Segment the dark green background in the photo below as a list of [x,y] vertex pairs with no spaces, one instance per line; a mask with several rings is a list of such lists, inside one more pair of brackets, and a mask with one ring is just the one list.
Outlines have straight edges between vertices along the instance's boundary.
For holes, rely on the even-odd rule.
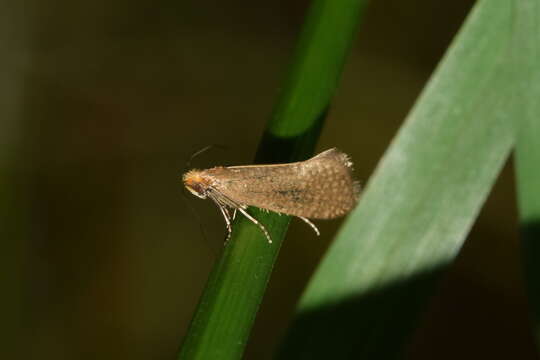
[[[228,150],[215,149],[194,160],[194,167],[250,163],[276,96],[309,1],[97,1],[36,1],[1,4],[0,63],[5,70],[0,85],[0,158],[4,259],[4,329],[19,359],[173,359],[225,233],[223,221],[213,204],[182,195],[180,176],[191,153],[208,144],[224,144]],[[353,157],[358,178],[365,183],[473,2],[469,1],[372,1],[321,137],[319,151],[336,145]],[[408,349],[410,359],[537,358],[529,331],[519,258],[513,173],[508,165],[454,266],[444,279]],[[247,359],[267,359],[283,334],[298,297],[340,222],[319,222],[320,239],[303,223],[294,219],[247,349]],[[187,208],[194,205],[200,220]]]

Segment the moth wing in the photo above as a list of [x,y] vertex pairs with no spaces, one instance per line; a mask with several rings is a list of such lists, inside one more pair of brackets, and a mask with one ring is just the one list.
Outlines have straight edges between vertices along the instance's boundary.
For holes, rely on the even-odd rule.
[[358,186],[352,176],[352,164],[347,155],[336,149],[329,149],[306,161],[287,164],[241,166],[215,168],[207,170],[212,178],[214,191],[238,204],[253,206],[281,213],[308,218],[323,219],[339,217],[350,211],[356,204],[358,196]]

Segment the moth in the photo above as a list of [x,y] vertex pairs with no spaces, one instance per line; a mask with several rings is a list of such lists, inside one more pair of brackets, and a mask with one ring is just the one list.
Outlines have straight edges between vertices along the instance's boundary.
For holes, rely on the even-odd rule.
[[203,199],[210,198],[217,206],[223,215],[228,232],[226,241],[230,238],[232,231],[231,223],[235,219],[237,211],[241,213],[260,228],[270,244],[273,240],[264,226],[246,211],[249,205],[269,211],[298,217],[309,225],[320,236],[319,229],[308,219],[332,219],[345,215],[355,207],[359,196],[360,186],[352,177],[352,162],[348,156],[334,147],[304,161],[282,164],[235,166],[225,167],[219,166],[204,170],[192,169],[183,175],[184,186],[194,195]]

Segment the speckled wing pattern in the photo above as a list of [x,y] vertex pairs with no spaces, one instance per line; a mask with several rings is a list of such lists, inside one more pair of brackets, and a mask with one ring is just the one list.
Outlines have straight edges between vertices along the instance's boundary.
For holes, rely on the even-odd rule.
[[205,170],[205,175],[210,179],[212,190],[240,205],[253,206],[272,211],[306,218],[319,219],[329,219],[341,216],[350,211],[356,204],[360,187],[352,178],[352,164],[347,155],[334,148],[323,152],[309,160],[287,164],[222,167],[217,167]]

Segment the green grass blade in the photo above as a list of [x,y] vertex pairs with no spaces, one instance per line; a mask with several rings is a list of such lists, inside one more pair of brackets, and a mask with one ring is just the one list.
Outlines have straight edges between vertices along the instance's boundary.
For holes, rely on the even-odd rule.
[[[317,0],[313,4],[307,18],[287,80],[264,135],[256,157],[258,163],[291,161],[308,158],[312,153],[347,54],[356,33],[357,26],[365,0]],[[240,216],[234,224],[233,236],[221,255],[211,274],[179,355],[179,359],[236,359],[241,357],[289,221],[289,217],[264,213],[253,208],[251,212],[271,233],[274,242],[271,246],[257,227]]]
[[283,359],[321,359],[334,358],[385,359],[397,356],[440,272],[455,258],[514,143],[514,131],[524,117],[540,116],[538,111],[531,115],[531,105],[540,97],[537,85],[526,91],[531,82],[531,71],[540,72],[540,64],[528,58],[538,46],[538,10],[534,1],[485,0],[478,2],[435,73],[371,178],[357,208],[348,219],[313,277],[300,302],[298,313],[279,353]]

